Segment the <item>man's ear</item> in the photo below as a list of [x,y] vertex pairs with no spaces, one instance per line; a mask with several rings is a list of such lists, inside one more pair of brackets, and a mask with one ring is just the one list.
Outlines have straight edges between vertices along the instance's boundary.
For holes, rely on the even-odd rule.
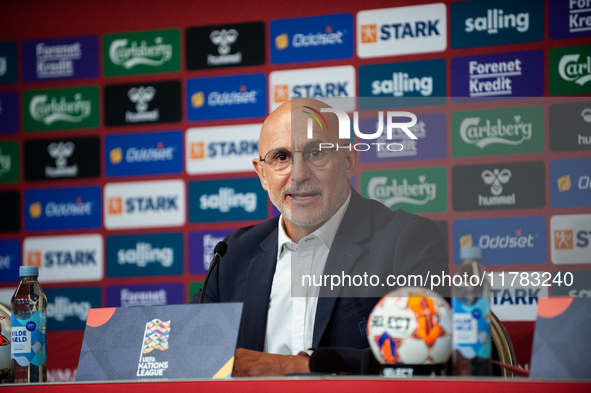
[[352,149],[352,150],[346,153],[346,169],[347,177],[350,181],[353,177],[355,173],[355,169],[358,161],[359,159],[359,151]]
[[254,158],[252,162],[255,170],[260,179],[261,183],[262,186],[265,191],[268,191],[267,186],[265,175],[263,168],[263,164],[260,160],[259,158]]

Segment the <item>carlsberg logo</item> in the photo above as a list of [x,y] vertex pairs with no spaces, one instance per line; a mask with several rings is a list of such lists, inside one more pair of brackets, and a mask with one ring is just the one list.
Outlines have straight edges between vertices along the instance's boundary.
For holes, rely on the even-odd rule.
[[429,183],[423,174],[418,177],[418,183],[410,181],[405,177],[400,184],[397,179],[393,179],[388,185],[388,176],[381,176],[373,177],[368,184],[367,192],[370,198],[381,202],[389,208],[399,203],[407,203],[415,205],[424,205],[436,198],[436,183]]
[[67,101],[65,95],[59,98],[55,97],[50,97],[45,94],[37,95],[33,96],[29,104],[29,112],[31,117],[35,120],[50,125],[57,121],[63,121],[71,123],[78,123],[91,115],[92,109],[92,105],[90,100],[83,100],[81,93],[76,93],[73,101]]
[[157,67],[172,59],[173,53],[173,45],[164,43],[163,37],[156,37],[153,43],[148,43],[145,39],[139,42],[126,39],[117,39],[112,42],[109,48],[109,59],[116,65],[122,66],[126,69],[130,69],[137,65],[143,65]]
[[526,123],[521,119],[521,115],[514,115],[514,122],[507,123],[498,118],[492,121],[488,119],[481,121],[481,117],[472,117],[466,118],[461,122],[460,129],[460,135],[463,141],[468,144],[475,145],[481,149],[492,144],[519,145],[532,138],[532,123]]
[[566,81],[573,82],[582,86],[591,80],[591,56],[587,56],[582,58],[580,54],[563,55],[559,63],[559,73],[562,79]]

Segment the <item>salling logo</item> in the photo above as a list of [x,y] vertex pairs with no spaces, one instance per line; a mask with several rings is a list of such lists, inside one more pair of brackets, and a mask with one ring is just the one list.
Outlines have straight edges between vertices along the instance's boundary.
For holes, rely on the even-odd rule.
[[516,14],[506,14],[503,9],[486,9],[486,16],[482,16],[473,18],[467,18],[465,21],[465,31],[468,33],[475,32],[485,32],[488,34],[496,34],[503,29],[514,29],[522,34],[529,30],[529,13],[525,12]]
[[159,162],[174,161],[174,155],[175,147],[171,146],[165,147],[163,142],[158,142],[157,147],[140,147],[142,148],[131,147],[127,149],[124,156],[121,148],[121,147],[114,148],[109,153],[110,162],[115,165],[121,163],[124,157],[127,163]]
[[469,76],[470,80],[469,87],[469,93],[470,97],[483,97],[487,96],[512,95],[512,82],[511,77],[522,75],[521,60],[517,58],[512,61],[505,61],[481,63],[475,60],[469,62]]
[[1,176],[6,173],[10,172],[11,168],[11,156],[9,155],[2,155],[2,152],[0,148],[0,176]]
[[71,44],[51,45],[46,45],[43,43],[38,43],[35,47],[35,52],[37,64],[36,68],[37,78],[41,79],[48,78],[69,77],[74,75],[74,61],[82,57],[81,42],[76,42]]
[[519,115],[514,115],[514,124],[503,124],[500,118],[494,122],[487,118],[484,125],[480,125],[481,117],[465,118],[460,125],[460,134],[462,139],[465,143],[475,145],[481,149],[492,144],[519,145],[526,141],[531,139],[532,135],[532,123],[524,123]]
[[367,191],[370,198],[380,201],[389,208],[399,203],[407,203],[415,205],[424,205],[436,198],[436,184],[427,182],[426,176],[418,176],[418,183],[411,183],[405,177],[399,185],[397,178],[392,180],[390,185],[388,185],[388,176],[380,176],[374,177],[369,181]]
[[[45,206],[44,212],[46,217],[51,218],[58,217],[89,216],[93,215],[92,209],[93,201],[88,201],[84,202],[81,197],[77,197],[76,202],[48,202]],[[43,210],[41,202],[34,202],[29,207],[29,213],[31,218],[36,219],[42,216]]]
[[[0,77],[3,77],[6,73],[8,68],[8,64],[7,57],[5,56],[0,56]],[[1,114],[1,110],[0,112]]]
[[392,75],[392,79],[381,80],[374,80],[371,85],[373,95],[390,94],[396,97],[403,97],[407,93],[419,93],[423,96],[430,96],[433,91],[433,79],[431,76],[415,77],[410,77],[408,73],[404,72],[394,72]]
[[485,170],[481,173],[481,177],[485,184],[491,185],[490,190],[493,196],[484,196],[480,194],[478,196],[478,206],[499,206],[514,205],[516,204],[515,193],[508,195],[501,195],[503,190],[503,184],[508,183],[512,175],[512,173],[507,169],[500,170],[496,168],[493,171]]
[[135,86],[128,91],[128,96],[131,102],[136,104],[136,112],[128,111],[125,112],[125,119],[127,123],[150,122],[157,122],[159,119],[159,109],[155,109],[151,111],[148,111],[149,104],[154,98],[157,92],[155,88],[151,86],[144,87],[143,85],[137,88]]
[[47,149],[49,154],[55,161],[56,167],[46,166],[45,169],[45,174],[47,178],[66,177],[76,177],[78,174],[78,165],[76,164],[69,166],[67,164],[67,160],[73,153],[75,149],[75,144],[70,141],[67,142],[50,143]]
[[246,85],[240,86],[240,91],[236,91],[224,92],[213,91],[208,94],[207,101],[205,100],[204,93],[201,91],[194,93],[191,97],[191,103],[194,108],[200,108],[207,102],[207,105],[212,107],[221,106],[227,106],[249,104],[254,104],[258,103],[257,96],[260,92],[256,89],[248,90]]
[[137,242],[135,248],[131,249],[120,249],[117,253],[117,261],[120,265],[129,264],[137,265],[138,267],[143,268],[147,266],[151,263],[158,263],[167,268],[172,266],[174,262],[174,250],[170,247],[161,247],[163,248],[154,247],[148,242]]
[[47,317],[61,322],[66,320],[66,318],[75,317],[84,322],[87,320],[89,309],[92,308],[92,304],[87,301],[75,302],[77,301],[71,301],[69,297],[63,296],[56,296],[53,301],[47,303]]
[[166,305],[168,304],[167,293],[165,289],[162,289],[154,291],[134,291],[124,288],[120,290],[120,302],[121,306],[125,307],[136,306],[155,306]]
[[52,96],[48,103],[49,95],[37,95],[33,96],[29,104],[29,111],[32,118],[37,121],[42,122],[47,125],[50,125],[57,121],[63,121],[72,123],[76,123],[80,122],[91,115],[92,107],[91,100],[82,100],[82,94],[78,93],[74,95],[74,101],[67,102],[67,98],[63,96],[59,99]]
[[205,194],[199,198],[200,206],[201,211],[210,209],[214,210],[218,210],[222,213],[227,213],[234,208],[241,208],[250,213],[254,212],[257,208],[257,196],[255,192],[236,193],[234,189],[229,187],[220,187],[218,194],[213,194],[209,195]]
[[[344,44],[343,37],[346,33],[346,31],[340,30],[333,32],[333,28],[327,25],[324,32],[320,32],[304,34],[300,33],[294,34],[291,40],[291,44],[294,48],[326,46]],[[288,34],[284,33],[275,37],[275,47],[279,50],[283,50],[289,47],[290,40]]]
[[149,45],[145,39],[138,44],[137,40],[130,43],[128,39],[117,39],[112,42],[109,48],[109,59],[116,65],[120,65],[126,69],[130,69],[137,65],[143,65],[157,67],[172,59],[173,53],[173,45],[164,43],[163,37],[155,37],[154,44]]
[[212,43],[218,46],[218,56],[210,54],[207,57],[207,63],[212,66],[234,64],[240,64],[242,61],[242,54],[239,50],[236,54],[230,54],[231,50],[231,44],[233,44],[237,41],[239,34],[237,30],[233,29],[224,29],[220,30],[214,30],[209,37]]
[[591,80],[591,56],[587,56],[579,61],[581,54],[571,54],[569,55],[564,55],[559,62],[558,69],[560,75],[562,79],[569,82],[573,82],[581,86],[582,86]]

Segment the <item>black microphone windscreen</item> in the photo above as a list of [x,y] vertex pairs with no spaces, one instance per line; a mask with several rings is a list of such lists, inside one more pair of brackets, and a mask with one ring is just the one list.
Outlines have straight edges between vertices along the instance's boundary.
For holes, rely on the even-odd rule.
[[342,355],[333,349],[326,347],[322,347],[314,350],[309,361],[309,367],[311,372],[329,373],[327,374],[346,372],[346,367]]
[[227,243],[223,241],[219,241],[221,242],[218,242],[214,249],[214,254],[219,254],[221,258],[222,257],[224,256],[227,250]]

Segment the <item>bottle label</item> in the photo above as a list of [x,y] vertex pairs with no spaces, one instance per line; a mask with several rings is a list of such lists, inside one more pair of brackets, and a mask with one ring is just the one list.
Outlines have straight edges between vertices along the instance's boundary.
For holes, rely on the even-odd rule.
[[27,366],[31,364],[38,366],[43,365],[46,361],[46,314],[42,311],[36,311],[27,319],[19,319],[12,312],[11,335],[12,340],[11,351],[11,358],[15,360],[20,366]]
[[453,309],[454,313],[453,328],[453,345],[454,349],[460,352],[464,358],[471,359],[476,357],[485,358],[489,358],[491,353],[490,314],[490,300],[487,298],[479,298],[473,305],[468,305],[461,302],[457,298],[453,298]]

